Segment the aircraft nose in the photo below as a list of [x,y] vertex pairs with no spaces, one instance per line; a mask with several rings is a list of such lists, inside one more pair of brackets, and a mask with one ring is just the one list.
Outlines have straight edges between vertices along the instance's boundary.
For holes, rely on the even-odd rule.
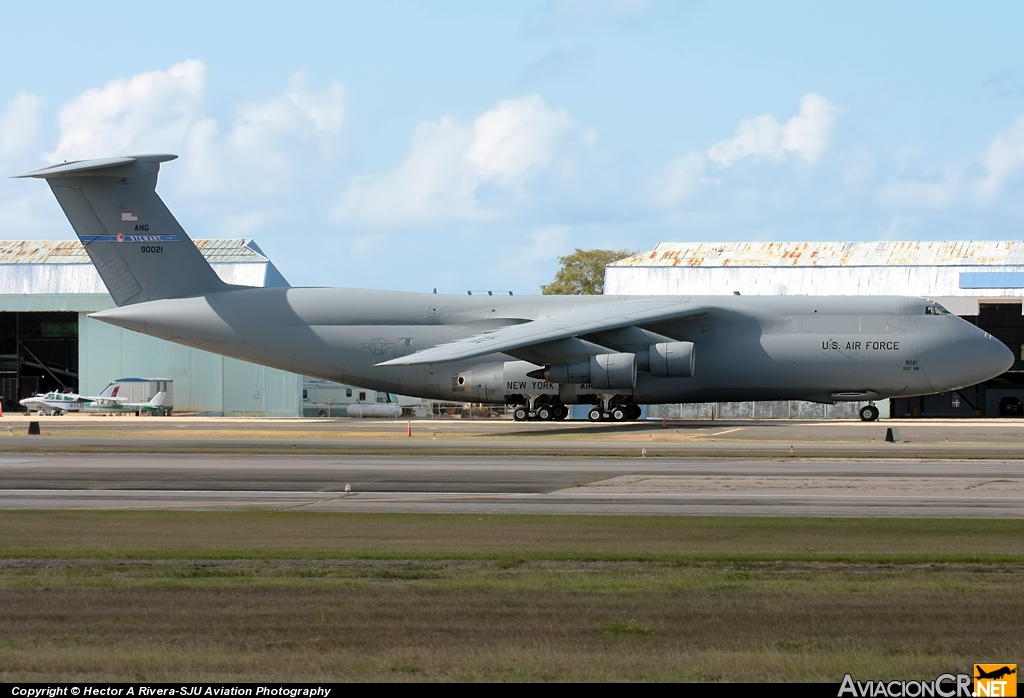
[[969,341],[965,343],[965,351],[958,358],[958,366],[956,370],[962,386],[977,384],[998,376],[1008,370],[1014,363],[1015,357],[1008,347],[999,340],[984,331],[973,328],[972,336]]
[[987,381],[1005,372],[1013,365],[1015,358],[1012,352],[998,339],[966,322],[958,319],[957,325],[945,327],[943,332],[935,336],[935,340],[923,354],[923,362],[929,381],[937,392],[957,389]]
[[986,355],[979,360],[985,367],[987,371],[991,372],[991,377],[997,376],[1009,370],[1015,362],[1016,358],[1013,353],[1004,343],[985,332],[986,347],[981,353]]

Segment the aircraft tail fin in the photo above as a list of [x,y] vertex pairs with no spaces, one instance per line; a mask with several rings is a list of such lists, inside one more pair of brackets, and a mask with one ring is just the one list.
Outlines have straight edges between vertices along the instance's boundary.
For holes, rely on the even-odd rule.
[[69,162],[32,171],[18,176],[46,179],[115,302],[119,306],[161,299],[197,296],[237,288],[220,279],[155,191],[160,163],[175,159],[175,155],[138,155],[133,156]]
[[147,404],[148,407],[163,407],[167,394],[165,391],[159,391]]

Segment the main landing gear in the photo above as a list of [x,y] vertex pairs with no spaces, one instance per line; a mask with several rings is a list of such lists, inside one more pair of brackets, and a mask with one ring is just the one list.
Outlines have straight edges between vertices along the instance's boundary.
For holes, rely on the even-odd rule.
[[565,419],[569,416],[569,411],[568,407],[560,403],[543,403],[534,405],[532,409],[527,405],[519,405],[514,408],[512,414],[515,421],[526,421],[530,420],[549,421],[555,420],[560,421]]
[[[513,419],[518,422],[529,421],[560,421],[566,419],[569,414],[569,408],[561,403],[535,402],[531,405],[516,405],[512,412]],[[588,413],[588,419],[593,422],[604,421],[624,422],[638,420],[642,414],[641,409],[637,404],[627,403],[609,405],[605,403],[591,408]]]
[[877,407],[872,404],[860,408],[859,415],[861,420],[867,422],[875,422],[879,417],[879,411]]
[[626,404],[619,404],[604,408],[597,406],[592,407],[588,412],[588,419],[593,422],[608,420],[617,422],[632,421],[638,419],[641,415],[641,408],[637,405],[628,403]]

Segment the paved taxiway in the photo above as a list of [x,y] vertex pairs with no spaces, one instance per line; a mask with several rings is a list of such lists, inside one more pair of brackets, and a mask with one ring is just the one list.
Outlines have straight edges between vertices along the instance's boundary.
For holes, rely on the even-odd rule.
[[[149,455],[7,454],[0,457],[0,509],[100,508],[105,509],[233,509],[250,507],[285,510],[470,513],[550,513],[853,516],[1024,517],[1024,460],[820,459],[653,458],[633,457],[421,456],[206,455],[200,454]],[[351,485],[352,495],[344,494],[345,484]]]
[[[1024,419],[950,420],[889,420],[867,424],[856,420],[685,420],[635,423],[541,422],[519,423],[499,419],[395,420],[316,419],[162,418],[69,416],[40,418],[41,436],[27,436],[28,420],[22,416],[0,418],[0,452],[135,453],[258,453],[460,455],[531,455],[616,456],[635,455],[647,448],[647,456],[724,456],[758,458],[768,456],[903,458],[989,458],[1012,459],[1024,457]],[[893,445],[884,442],[888,426],[898,427],[902,439]]]

